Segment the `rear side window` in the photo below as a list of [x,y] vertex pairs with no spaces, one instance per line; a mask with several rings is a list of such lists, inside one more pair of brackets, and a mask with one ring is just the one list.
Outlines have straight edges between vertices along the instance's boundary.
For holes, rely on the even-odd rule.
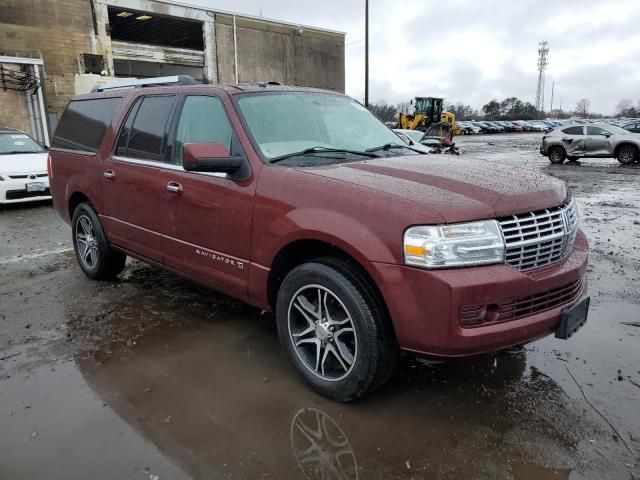
[[575,127],[570,127],[562,130],[562,132],[568,135],[583,135],[583,127],[581,126],[573,126]]
[[174,111],[176,96],[149,96],[138,100],[130,112],[120,134],[116,151],[117,155],[140,159],[163,162],[167,160],[167,142],[169,126]]
[[100,99],[81,100],[71,101],[61,118],[52,141],[52,147],[93,153],[97,152],[107,129],[113,117],[121,102],[122,98],[98,98]]

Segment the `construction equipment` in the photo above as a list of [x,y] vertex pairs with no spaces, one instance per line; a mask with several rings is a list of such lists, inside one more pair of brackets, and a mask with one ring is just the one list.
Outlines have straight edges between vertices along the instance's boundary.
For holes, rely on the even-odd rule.
[[435,127],[441,137],[450,139],[455,135],[460,135],[460,129],[456,127],[455,116],[452,112],[443,112],[443,98],[429,97],[416,97],[414,103],[414,110],[413,114],[406,114],[401,112],[399,116],[399,128],[403,129],[418,130],[424,131],[431,130]]

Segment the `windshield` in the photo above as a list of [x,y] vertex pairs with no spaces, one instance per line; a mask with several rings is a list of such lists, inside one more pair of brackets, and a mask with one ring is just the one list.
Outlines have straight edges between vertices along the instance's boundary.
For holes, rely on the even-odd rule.
[[418,143],[421,141],[424,136],[424,132],[417,130],[411,130],[407,131],[403,131],[406,135],[410,137],[414,142]]
[[[363,151],[376,148],[386,144],[403,144],[396,134],[358,102],[345,96],[327,93],[305,92],[278,92],[272,93],[244,94],[239,96],[237,104],[244,118],[250,134],[264,158],[270,160],[319,147],[356,151]],[[398,150],[394,150],[394,154],[398,155]]]
[[40,153],[44,152],[42,146],[26,134],[19,132],[10,132],[8,133],[0,133],[0,155],[28,153]]
[[629,131],[617,126],[610,124],[606,124],[608,125],[603,125],[602,128],[608,131],[613,134],[625,134],[625,135],[630,133]]

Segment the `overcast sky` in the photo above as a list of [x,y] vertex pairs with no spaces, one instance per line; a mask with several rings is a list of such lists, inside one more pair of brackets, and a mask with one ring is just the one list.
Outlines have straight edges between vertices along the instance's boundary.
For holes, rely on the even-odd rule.
[[[562,102],[563,109],[573,109],[580,98],[590,98],[592,111],[611,114],[620,98],[629,98],[636,102],[640,100],[640,0],[481,0],[370,0],[370,101],[385,100],[390,103],[407,101],[415,96],[442,96],[452,102],[460,101],[478,108],[491,99],[515,96],[534,104],[537,78],[537,49],[539,40],[548,40],[550,49],[545,104],[549,110],[552,83],[555,79],[554,108]],[[321,27],[346,32],[346,92],[362,100],[364,89],[364,12],[364,0],[181,0],[186,3]]]

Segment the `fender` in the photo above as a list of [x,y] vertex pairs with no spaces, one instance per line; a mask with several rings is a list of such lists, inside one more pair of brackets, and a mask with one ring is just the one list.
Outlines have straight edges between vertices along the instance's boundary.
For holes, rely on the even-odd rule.
[[[393,252],[387,244],[365,225],[352,217],[335,211],[318,208],[300,208],[289,212],[283,217],[278,217],[263,234],[261,241],[265,248],[259,247],[256,242],[256,261],[265,266],[270,266],[278,252],[291,243],[301,240],[317,240],[334,245],[348,253],[364,266],[373,261],[384,263],[397,263],[398,257],[402,252]],[[269,236],[271,241],[265,241]],[[398,243],[402,242],[399,237]]]

